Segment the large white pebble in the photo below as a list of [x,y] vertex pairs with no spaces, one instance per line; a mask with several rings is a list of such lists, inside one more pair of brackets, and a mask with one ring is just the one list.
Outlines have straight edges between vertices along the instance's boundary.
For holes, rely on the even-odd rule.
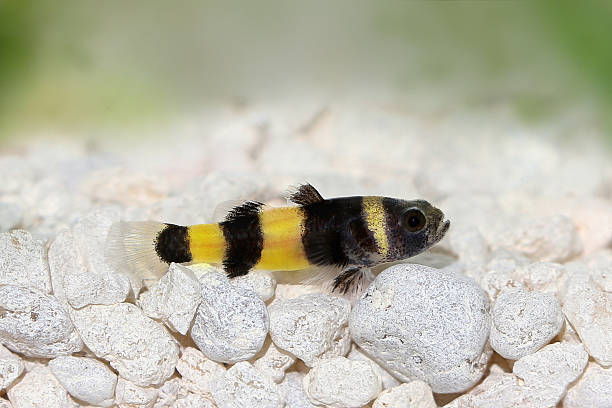
[[274,296],[276,287],[276,280],[270,272],[261,270],[254,270],[245,275],[244,275],[231,279],[231,283],[236,286],[248,289],[254,292],[265,302],[272,298]]
[[212,394],[215,402],[219,408],[243,408],[247,407],[268,408],[281,408],[285,406],[285,402],[278,386],[269,377],[253,367],[249,362],[244,361],[234,365],[224,373],[217,378],[212,387]]
[[563,408],[604,407],[612,407],[612,368],[603,368],[595,363],[589,363],[584,373],[575,384],[571,386],[563,400]]
[[92,212],[78,222],[72,229],[61,232],[52,242],[49,249],[49,261],[53,283],[54,291],[60,291],[73,308],[79,308],[92,304],[115,304],[125,300],[131,289],[130,282],[126,276],[118,274],[106,261],[105,256],[106,235],[112,223],[118,219],[118,215],[113,211],[100,209]]
[[306,294],[293,299],[276,302],[270,306],[270,335],[276,346],[291,353],[303,361],[307,366],[311,367],[321,360],[347,354],[350,347],[350,337],[348,331],[348,319],[351,307],[349,302],[345,299],[323,294]]
[[372,408],[398,408],[402,407],[417,408],[438,408],[434,400],[431,388],[424,381],[416,380],[411,382],[402,384],[386,390],[381,393],[375,401]]
[[183,386],[188,390],[195,393],[206,395],[211,395],[211,385],[215,378],[222,375],[226,370],[224,366],[205,357],[201,351],[191,347],[187,347],[183,351],[176,367],[183,380]]
[[62,356],[54,359],[49,362],[49,366],[55,376],[70,395],[89,404],[106,407],[110,407],[113,403],[117,379],[117,375],[110,370],[105,364],[95,359],[83,357],[66,356]]
[[29,232],[21,230],[18,230],[7,233],[0,233],[0,284],[13,284],[32,288],[47,293],[51,293],[51,284],[44,243],[33,238]]
[[21,375],[24,370],[24,364],[22,360],[4,347],[0,345],[0,391],[4,390],[7,388]]
[[152,408],[156,400],[159,392],[156,388],[146,387],[141,387],[134,383],[123,378],[119,377],[118,380],[115,392],[115,403],[120,408]]
[[283,380],[279,385],[279,387],[284,396],[286,403],[286,408],[312,408],[317,407],[310,402],[310,401],[304,390],[303,383],[304,374],[300,372],[290,372],[285,375]]
[[49,368],[41,365],[37,365],[32,369],[16,384],[8,390],[8,397],[14,408],[38,408],[42,407],[49,408],[77,408],[79,405],[73,401],[67,392],[51,372]]
[[366,361],[352,360],[340,356],[320,362],[310,370],[303,380],[304,389],[311,402],[316,405],[322,405],[333,408],[353,408],[362,407],[375,398],[382,390],[382,381],[374,363]]
[[61,303],[53,296],[44,294],[29,288],[11,285],[0,285],[0,342],[13,351],[32,357],[41,357],[50,358],[60,355],[73,353],[81,350],[83,345],[68,314]]
[[567,318],[577,332],[587,351],[600,365],[607,367],[612,366],[612,318],[612,293],[601,292],[594,284],[589,277],[581,274],[576,274],[569,279],[566,292],[562,303],[562,308]]
[[202,286],[202,302],[199,307],[191,331],[191,336],[198,347],[208,358],[220,362],[233,363],[249,359],[256,355],[262,347],[268,332],[269,324],[268,312],[264,302],[252,291],[232,285],[227,277],[219,273],[213,272],[202,275],[200,279]]
[[533,353],[551,341],[560,331],[563,325],[564,317],[559,303],[555,297],[538,291],[527,291],[521,288],[504,290],[495,302],[492,311],[492,321],[491,332],[489,341],[493,349],[504,358],[514,360]]
[[202,299],[201,286],[193,271],[179,264],[172,263],[167,273],[160,279],[158,283],[149,290],[141,295],[138,300],[138,304],[149,317],[162,320],[170,329],[185,335],[189,329],[197,309]]
[[263,373],[269,376],[277,383],[281,382],[285,374],[285,371],[296,361],[296,357],[284,351],[277,348],[269,339],[264,346],[265,350],[264,354],[253,362],[254,367],[261,371]]
[[569,218],[560,215],[530,219],[517,225],[509,226],[507,230],[501,232],[496,242],[500,246],[508,249],[517,251],[536,261],[565,262],[581,254],[583,247],[582,242],[575,225]]
[[142,386],[161,383],[173,374],[178,358],[178,345],[175,339],[161,325],[144,315],[142,311],[133,304],[121,303],[112,305],[92,305],[72,312],[73,320],[84,342],[91,351],[98,357],[109,361],[112,367],[116,369],[120,376]]
[[350,328],[353,339],[365,352],[403,382],[418,378],[430,384],[434,392],[441,393],[460,392],[475,384],[483,374],[491,352],[485,347],[490,328],[489,302],[483,290],[470,278],[415,264],[400,264],[388,268],[379,275],[357,302],[350,317]]

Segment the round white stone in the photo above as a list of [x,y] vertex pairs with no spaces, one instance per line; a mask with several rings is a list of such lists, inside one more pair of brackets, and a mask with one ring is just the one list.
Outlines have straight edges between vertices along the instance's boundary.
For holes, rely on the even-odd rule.
[[269,324],[268,312],[264,302],[253,291],[236,287],[229,282],[228,278],[219,273],[211,272],[201,276],[200,281],[202,285],[202,302],[199,307],[191,331],[191,336],[198,348],[210,359],[218,362],[233,363],[250,359],[256,355],[262,347],[268,332]]
[[54,408],[79,408],[78,404],[74,402],[70,396],[51,372],[47,366],[39,365],[35,365],[31,370],[26,373],[22,379],[8,390],[8,397],[14,408],[33,408],[37,407]]
[[323,294],[306,294],[293,299],[278,301],[270,306],[270,335],[276,346],[291,353],[303,361],[307,366],[311,367],[321,360],[347,354],[350,347],[350,337],[348,333],[348,319],[350,311],[350,303],[345,299]]
[[559,303],[555,297],[538,291],[527,291],[520,288],[504,290],[496,300],[492,310],[492,323],[489,341],[494,350],[504,358],[514,360],[535,352],[548,343],[559,333],[563,325],[564,317]]
[[464,276],[445,272],[425,266],[412,264],[399,264],[391,267],[382,272],[358,300],[351,314],[349,324],[354,341],[369,355],[398,378],[405,382],[417,378],[430,384],[434,392],[442,393],[460,392],[474,385],[483,375],[490,353],[485,346],[490,329],[489,303],[485,293],[473,280]]
[[257,370],[248,362],[244,361],[234,365],[222,375],[218,376],[212,387],[212,394],[215,402],[219,408],[243,408],[247,407],[270,408],[281,408],[285,406],[285,402],[283,397],[277,384],[273,382],[271,378]]
[[312,403],[316,405],[324,405],[331,408],[345,408],[362,407],[375,398],[382,390],[382,380],[374,363],[362,360],[350,360],[344,357],[336,357],[331,359],[323,360],[313,367],[303,379],[304,390]]

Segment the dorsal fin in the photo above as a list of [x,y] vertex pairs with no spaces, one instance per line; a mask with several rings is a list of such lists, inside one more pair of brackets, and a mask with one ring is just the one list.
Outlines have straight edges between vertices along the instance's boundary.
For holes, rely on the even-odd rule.
[[293,193],[289,196],[289,201],[299,205],[306,205],[324,201],[324,199],[316,189],[311,185],[307,183],[302,185],[298,187],[297,191]]
[[226,216],[224,221],[229,222],[243,217],[256,215],[260,213],[261,207],[265,205],[261,202],[253,201],[248,201],[231,209]]

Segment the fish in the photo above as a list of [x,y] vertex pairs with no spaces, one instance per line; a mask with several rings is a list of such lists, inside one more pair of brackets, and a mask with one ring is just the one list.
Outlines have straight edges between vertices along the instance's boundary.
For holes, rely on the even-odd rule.
[[407,259],[427,250],[443,238],[450,226],[442,211],[424,200],[407,200],[378,196],[356,196],[325,199],[311,184],[303,184],[288,197],[293,206],[271,208],[258,201],[247,201],[231,209],[222,222],[187,226],[156,222],[118,222],[112,225],[107,238],[106,257],[119,271],[134,277],[158,277],[166,271],[170,263],[189,264],[204,263],[221,265],[229,278],[246,275],[253,269],[276,271],[322,270],[333,291],[345,294],[357,289],[369,269],[380,264]]

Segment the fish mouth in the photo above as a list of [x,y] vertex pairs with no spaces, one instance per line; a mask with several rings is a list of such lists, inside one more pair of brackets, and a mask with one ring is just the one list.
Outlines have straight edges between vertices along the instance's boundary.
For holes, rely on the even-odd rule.
[[448,230],[450,226],[450,222],[449,220],[445,220],[445,221],[440,223],[436,232],[434,236],[434,243],[436,243],[440,241],[444,236]]

